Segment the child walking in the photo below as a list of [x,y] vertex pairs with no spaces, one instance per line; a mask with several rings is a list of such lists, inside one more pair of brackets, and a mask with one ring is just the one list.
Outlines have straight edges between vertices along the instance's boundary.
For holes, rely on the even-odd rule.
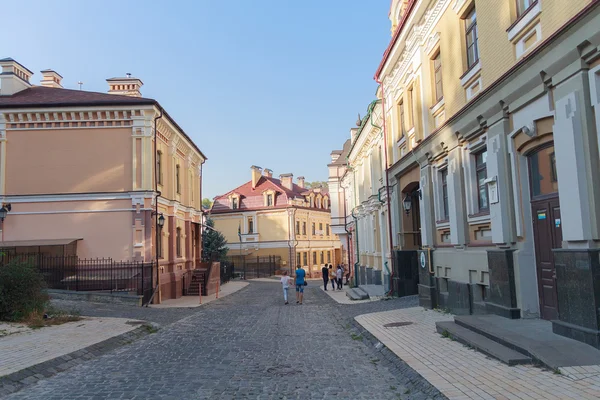
[[291,279],[288,275],[287,271],[283,271],[283,275],[281,279],[281,281],[283,289],[284,301],[285,299],[285,304],[289,304],[288,301],[288,295],[289,283]]

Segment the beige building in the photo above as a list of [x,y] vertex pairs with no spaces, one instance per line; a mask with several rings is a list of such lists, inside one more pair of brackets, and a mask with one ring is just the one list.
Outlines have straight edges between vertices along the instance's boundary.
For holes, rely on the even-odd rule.
[[340,242],[331,229],[331,214],[329,194],[320,188],[308,189],[304,187],[304,178],[300,176],[294,184],[292,174],[281,174],[278,179],[272,177],[272,170],[251,166],[251,180],[223,195],[215,197],[210,216],[215,221],[215,229],[223,233],[228,243],[230,257],[239,262],[239,257],[250,261],[259,258],[277,257],[281,269],[293,270],[297,265],[301,265],[311,277],[320,276],[322,265],[330,263],[334,265],[341,262]]
[[5,253],[39,253],[49,256],[65,257],[70,256],[82,259],[109,258],[114,261],[137,262],[152,262],[159,258],[159,267],[152,272],[152,287],[160,283],[159,299],[181,296],[181,278],[185,271],[195,268],[200,259],[201,171],[206,158],[199,148],[155,100],[140,96],[141,80],[130,76],[108,79],[108,93],[63,89],[61,75],[51,70],[42,71],[42,85],[35,86],[29,81],[33,73],[14,59],[0,59],[0,198],[5,210],[9,210],[1,225],[1,247]]

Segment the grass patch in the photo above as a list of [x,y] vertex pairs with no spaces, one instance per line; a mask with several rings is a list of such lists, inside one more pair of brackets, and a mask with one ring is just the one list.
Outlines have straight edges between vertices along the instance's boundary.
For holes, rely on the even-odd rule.
[[561,373],[560,369],[556,368],[553,371],[553,373],[556,375],[562,375],[562,371]]
[[446,330],[444,330],[441,335],[445,338],[449,338],[450,336],[449,332]]
[[64,323],[80,321],[82,318],[77,310],[66,311],[66,310],[59,309],[49,306],[44,313],[37,311],[30,313],[27,317],[22,320],[22,322],[32,329],[37,329],[49,326],[63,325]]
[[158,329],[150,325],[146,324],[142,325],[142,326],[146,331],[149,334],[153,334],[159,331],[158,330]]
[[361,340],[363,339],[362,335],[358,335],[354,333],[352,333],[351,336],[352,340]]
[[370,362],[375,365],[380,361],[379,359],[375,358],[373,359],[371,359]]
[[390,386],[390,390],[394,391],[398,388],[397,387],[393,386]]
[[404,394],[410,394],[411,392],[411,390],[410,389],[406,389],[404,392]]

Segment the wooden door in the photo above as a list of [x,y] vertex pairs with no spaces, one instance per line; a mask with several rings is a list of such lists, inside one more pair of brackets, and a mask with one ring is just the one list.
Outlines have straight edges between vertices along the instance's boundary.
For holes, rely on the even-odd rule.
[[532,201],[532,209],[535,249],[536,263],[541,316],[545,319],[550,320],[558,318],[558,309],[556,283],[556,271],[554,261],[553,249],[562,248],[562,229],[559,200],[557,196],[549,199]]

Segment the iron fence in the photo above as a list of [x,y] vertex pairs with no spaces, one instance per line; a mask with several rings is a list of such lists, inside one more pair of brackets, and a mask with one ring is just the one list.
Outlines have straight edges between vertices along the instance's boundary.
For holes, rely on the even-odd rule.
[[11,255],[1,255],[0,260],[0,266],[12,262],[26,262],[35,265],[43,276],[49,289],[56,289],[76,291],[126,292],[143,296],[143,302],[147,303],[152,295],[152,276],[153,262],[115,261],[110,258],[80,259],[76,256],[51,256],[40,254],[13,254]]
[[223,284],[229,282],[234,276],[233,277],[234,271],[234,265],[231,263],[226,261],[222,261],[220,264],[220,274],[221,284]]
[[232,276],[239,276],[243,279],[249,279],[274,276],[277,271],[281,269],[282,261],[281,256],[272,256],[255,257],[233,256],[227,258],[226,263],[230,265],[232,270]]

